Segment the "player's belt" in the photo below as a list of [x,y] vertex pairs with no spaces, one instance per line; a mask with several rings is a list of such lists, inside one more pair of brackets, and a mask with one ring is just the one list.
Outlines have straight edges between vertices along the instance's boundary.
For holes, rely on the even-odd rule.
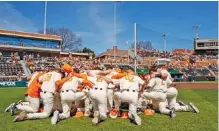
[[134,90],[126,89],[122,91],[123,93],[123,91],[132,92],[137,92],[137,90]]
[[63,90],[61,91],[62,93],[72,91],[74,93],[75,93],[77,92],[71,89],[67,89],[69,90]]
[[103,88],[99,88],[95,87],[94,90],[103,90]]
[[46,91],[44,91],[40,89],[40,92],[45,93],[43,94],[50,93],[54,96],[54,93]]

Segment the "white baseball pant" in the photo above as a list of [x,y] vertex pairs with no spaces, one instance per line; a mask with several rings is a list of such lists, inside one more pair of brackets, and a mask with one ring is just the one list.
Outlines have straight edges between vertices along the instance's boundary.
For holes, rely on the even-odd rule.
[[113,88],[116,86],[110,83],[108,86],[107,94],[108,102],[108,110],[112,109],[113,105],[113,100],[114,102],[113,97],[114,93]]
[[167,87],[167,96],[168,106],[169,104],[170,108],[173,108],[174,106],[176,112],[177,111],[190,111],[191,110],[189,106],[185,105],[187,106],[182,106],[177,103],[176,101],[178,94],[178,93],[177,89],[173,87],[169,87],[168,89]]
[[[114,97],[115,95],[115,103],[120,103],[120,101],[123,102],[128,102],[129,104],[129,112],[128,114],[130,119],[135,119],[131,116],[134,115],[138,116],[137,115],[137,114],[138,98],[138,92],[135,90],[125,90],[121,92],[115,92]],[[120,105],[117,105],[116,107],[117,111],[119,108],[118,106]]]
[[29,113],[34,113],[38,112],[40,104],[40,102],[39,98],[34,98],[30,96],[26,96],[25,99],[26,102],[21,102],[20,104],[16,105],[16,107],[18,110],[25,111]]
[[144,92],[142,95],[142,97],[147,99],[152,100],[152,103],[155,110],[160,110],[158,111],[162,114],[169,114],[170,112],[170,110],[166,108],[168,104],[166,101],[166,93],[160,92]]
[[28,113],[27,115],[27,119],[40,119],[47,118],[51,115],[54,101],[54,94],[50,92],[45,91],[41,91],[43,92],[40,92],[40,96],[43,102],[43,112],[39,113]]
[[61,100],[63,111],[61,114],[59,114],[60,119],[66,119],[70,117],[70,112],[73,100],[74,101],[76,101],[82,99],[85,95],[85,93],[83,92],[75,92],[72,90],[61,90],[60,97],[61,95]]
[[91,99],[94,111],[95,113],[95,111],[99,111],[100,116],[100,120],[104,120],[107,119],[107,93],[106,89],[102,88],[94,87],[94,88],[90,90],[89,95]]

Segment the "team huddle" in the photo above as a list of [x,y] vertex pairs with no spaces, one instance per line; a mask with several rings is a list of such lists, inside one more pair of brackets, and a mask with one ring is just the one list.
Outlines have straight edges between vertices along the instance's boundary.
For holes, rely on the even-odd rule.
[[[171,118],[177,117],[175,112],[180,111],[190,111],[195,113],[199,113],[198,109],[193,103],[186,104],[181,101],[177,101],[178,92],[171,76],[165,67],[166,66],[159,66],[150,69],[149,73],[142,78],[135,74],[133,70],[122,70],[124,69],[110,67],[106,70],[94,69],[81,70],[75,69],[68,64],[64,64],[61,68],[48,71],[35,71],[28,79],[29,81],[27,90],[25,93],[25,102],[20,101],[12,104],[5,109],[5,112],[10,112],[13,116],[16,110],[21,111],[19,115],[15,117],[13,121],[16,122],[26,120],[41,119],[51,117],[51,124],[56,124],[61,120],[70,118],[72,114],[72,108],[76,108],[76,117],[81,115],[89,117],[92,116],[92,124],[97,125],[107,119],[107,115],[114,119],[122,115],[121,106],[125,103],[127,106],[127,118],[137,125],[141,125],[141,119],[138,115],[140,111],[146,114],[150,111],[167,115]],[[61,109],[56,108],[57,102],[61,104]]]

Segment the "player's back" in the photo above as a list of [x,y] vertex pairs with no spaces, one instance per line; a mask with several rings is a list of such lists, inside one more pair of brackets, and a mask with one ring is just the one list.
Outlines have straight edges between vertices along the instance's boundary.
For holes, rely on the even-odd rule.
[[57,80],[61,80],[61,74],[57,72],[53,71],[51,72],[49,72],[45,74],[41,77],[39,78],[41,82],[42,81],[43,82],[41,88],[43,91],[54,92],[55,90],[55,83]]
[[161,78],[155,77],[156,78],[151,78],[151,80],[150,80],[148,85],[151,87],[151,91],[162,92],[166,92],[167,91],[167,87],[168,81],[166,80],[162,80]]
[[75,91],[77,90],[79,83],[82,83],[83,79],[76,77],[71,77],[70,79],[63,84],[62,89],[66,90],[71,89]]
[[31,77],[29,82],[28,83],[28,89],[30,85],[38,74],[40,73],[38,72],[34,72]]
[[115,75],[119,74],[119,73],[115,71],[111,71],[110,73],[105,76],[108,78],[110,78]]
[[95,87],[100,88],[107,89],[108,84],[107,84],[105,80],[99,76],[95,76],[97,77],[87,77],[89,78],[87,79],[93,83]]
[[93,76],[91,77],[96,77],[100,71],[101,70],[90,70],[89,72],[88,70],[88,75]]
[[120,88],[121,90],[128,89],[136,90],[138,91],[140,87],[140,85],[143,85],[144,83],[144,82],[139,76],[132,74],[134,75],[127,75],[120,79]]

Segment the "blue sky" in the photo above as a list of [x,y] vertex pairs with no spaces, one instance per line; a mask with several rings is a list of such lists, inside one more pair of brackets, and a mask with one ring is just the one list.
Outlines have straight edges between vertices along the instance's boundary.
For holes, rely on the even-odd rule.
[[[193,49],[193,44],[194,30],[192,27],[197,24],[200,25],[200,38],[218,38],[218,2],[122,2],[117,4],[117,45],[122,49],[126,49],[125,42],[129,41],[130,44],[133,40],[133,23],[137,22],[137,40],[148,40],[152,42],[153,46],[157,49],[163,49],[161,33],[167,33],[167,48],[169,51],[176,48],[182,48]],[[64,26],[70,29],[83,39],[83,45],[92,49],[98,54],[113,46],[115,42],[114,37],[114,2],[48,2],[47,19],[47,27],[52,27],[56,28]],[[0,2],[0,28],[3,29],[36,32],[39,28],[43,28],[44,14],[44,2]]]

